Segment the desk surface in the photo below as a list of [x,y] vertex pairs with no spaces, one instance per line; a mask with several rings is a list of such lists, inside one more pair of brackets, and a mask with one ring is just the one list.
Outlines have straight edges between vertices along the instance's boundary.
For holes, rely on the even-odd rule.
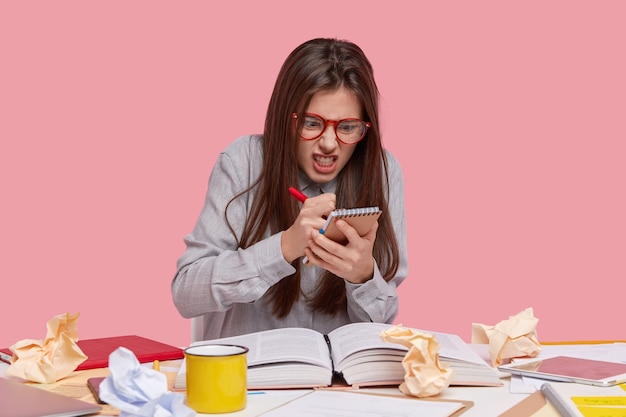
[[[527,397],[529,393],[510,393],[510,378],[502,378],[504,385],[500,387],[448,387],[436,398],[455,400],[473,401],[475,405],[461,415],[464,417],[496,417]],[[248,394],[248,405],[244,411],[226,414],[230,417],[249,417],[256,416],[308,392],[308,390],[293,390],[273,391],[269,390],[262,394]],[[108,369],[104,368],[77,372],[66,379],[73,388],[82,387],[86,393],[82,397],[78,395],[70,395],[88,401],[96,402],[86,386],[86,378],[94,376],[108,376]],[[177,368],[181,361],[169,361],[162,363],[161,368],[168,377],[168,381],[172,387]],[[398,388],[362,388],[361,392],[401,395]],[[483,359],[488,359],[488,351],[485,346],[473,345],[472,346]],[[0,377],[4,377],[8,364],[0,361]],[[109,407],[108,414],[106,409],[101,415],[112,415]],[[56,384],[62,385],[60,381]]]
[[[474,406],[462,414],[462,417],[495,417],[507,410],[529,395],[527,394],[510,394],[507,381],[505,385],[501,387],[449,387],[437,398],[447,399],[466,400],[474,402]],[[229,413],[228,416],[237,417],[250,417],[257,416],[294,398],[309,391],[294,391],[294,396],[289,397],[289,393],[281,392],[274,393],[270,392],[262,395],[249,395],[247,408],[239,412]],[[401,392],[396,388],[387,388],[373,389],[367,388],[360,391],[367,392],[398,395]]]
[[[446,399],[468,400],[474,402],[474,406],[464,413],[462,417],[474,417],[497,416],[526,397],[528,394],[510,394],[508,380],[504,379],[505,385],[501,387],[449,387],[441,393],[439,398]],[[271,391],[267,390],[264,394],[249,394],[248,399],[248,404],[245,410],[228,414],[229,417],[251,417],[256,416],[308,392],[308,390],[297,390]],[[367,392],[399,395],[400,391],[396,388],[364,388],[360,391]],[[4,377],[8,364],[0,361],[0,377]],[[87,396],[91,395],[85,385],[85,392]],[[100,413],[104,416],[112,414]],[[90,371],[79,371],[86,373]]]

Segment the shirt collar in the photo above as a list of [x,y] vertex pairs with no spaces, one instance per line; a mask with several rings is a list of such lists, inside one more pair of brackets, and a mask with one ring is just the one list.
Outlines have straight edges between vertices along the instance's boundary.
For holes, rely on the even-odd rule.
[[337,176],[327,183],[320,184],[313,181],[309,178],[306,175],[302,170],[299,170],[299,179],[300,189],[303,193],[309,197],[316,196],[325,193],[335,193],[337,182]]

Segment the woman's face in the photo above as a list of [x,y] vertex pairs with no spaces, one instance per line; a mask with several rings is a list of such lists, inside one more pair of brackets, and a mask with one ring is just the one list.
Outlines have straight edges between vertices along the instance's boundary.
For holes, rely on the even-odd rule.
[[[334,179],[347,163],[356,148],[356,144],[348,145],[341,143],[337,139],[333,124],[327,124],[325,130],[319,138],[311,140],[304,140],[299,138],[297,157],[300,169],[313,181],[319,183],[326,183]],[[336,121],[348,118],[362,118],[362,108],[355,94],[349,90],[342,88],[331,92],[317,92],[312,98],[308,107],[304,112],[316,114],[328,121]]]

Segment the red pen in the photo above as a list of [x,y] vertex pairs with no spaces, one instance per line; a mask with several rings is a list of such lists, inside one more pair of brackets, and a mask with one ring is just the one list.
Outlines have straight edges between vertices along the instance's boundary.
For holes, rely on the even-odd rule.
[[302,203],[307,199],[307,196],[297,189],[293,187],[289,187],[289,189],[288,189],[292,196]]
[[[297,189],[293,187],[289,187],[288,189],[292,196],[302,203],[304,203],[307,198],[307,196]],[[308,263],[308,259],[305,255],[302,260],[302,264],[306,265]]]

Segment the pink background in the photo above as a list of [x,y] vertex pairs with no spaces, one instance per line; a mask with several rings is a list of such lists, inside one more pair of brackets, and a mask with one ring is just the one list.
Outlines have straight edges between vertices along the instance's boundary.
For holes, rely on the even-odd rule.
[[182,238],[192,229],[204,198],[208,176],[219,151],[239,135],[261,132],[269,96],[282,61],[299,43],[317,36],[346,38],[359,44],[372,60],[381,92],[384,142],[403,164],[406,183],[410,276],[401,288],[398,323],[423,329],[457,333],[469,342],[472,322],[492,324],[533,306],[540,340],[626,339],[623,316],[626,269],[626,26],[624,1],[427,2],[329,1],[210,2],[110,1],[6,2],[0,8],[0,177],[1,187],[0,246],[2,286],[0,347],[25,338],[43,339],[48,318],[67,312],[80,312],[79,334],[82,339],[135,333],[181,346],[189,342],[190,324],[175,311],[169,289],[176,261],[184,249]]

